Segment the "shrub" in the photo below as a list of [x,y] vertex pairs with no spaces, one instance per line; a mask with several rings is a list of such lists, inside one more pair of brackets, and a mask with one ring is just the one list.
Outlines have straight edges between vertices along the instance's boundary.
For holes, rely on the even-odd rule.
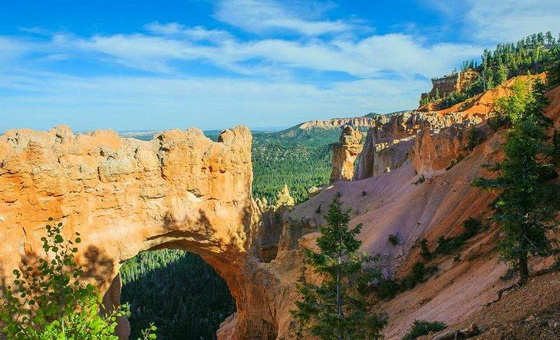
[[423,174],[414,182],[413,183],[414,185],[418,185],[424,183],[425,181],[425,176]]
[[453,92],[441,100],[438,106],[439,109],[446,109],[458,103],[465,101],[470,96],[466,93],[462,92]]
[[459,154],[457,158],[452,160],[450,164],[446,167],[446,170],[450,170],[452,168],[457,164],[463,159],[464,159],[464,155],[463,154]]
[[459,249],[463,246],[465,242],[477,234],[482,227],[482,223],[478,220],[471,217],[463,222],[464,231],[458,236],[454,237],[446,238],[442,236],[438,239],[438,244],[437,248],[433,252],[434,255],[443,254],[450,254]]
[[470,151],[474,150],[474,148],[480,144],[484,139],[481,133],[475,126],[471,126],[471,127],[468,131],[467,141],[467,145],[466,149]]
[[478,220],[474,218],[471,217],[466,220],[463,223],[464,230],[462,236],[467,239],[472,237],[478,233],[482,227],[482,223]]
[[[58,223],[54,226],[46,225],[47,236],[41,238],[43,251],[47,254],[47,258],[38,258],[36,263],[24,265],[23,272],[17,269],[13,270],[15,287],[8,286],[4,288],[4,300],[0,307],[0,321],[3,325],[2,330],[9,339],[20,340],[48,340],[71,339],[118,340],[118,336],[114,335],[117,324],[117,318],[129,314],[122,307],[104,316],[100,315],[102,308],[102,299],[92,284],[82,285],[78,280],[84,275],[84,271],[75,260],[75,255],[78,250],[77,246],[81,240],[78,232],[74,240],[65,240],[62,235],[62,224]],[[149,332],[156,328],[153,326],[148,330],[144,332],[144,339],[155,339],[155,335]]]
[[400,284],[401,290],[402,291],[408,290],[414,288],[418,284],[424,282],[425,278],[434,274],[438,270],[437,266],[432,266],[426,267],[424,263],[420,262],[416,262],[413,266],[412,271],[408,275],[403,278]]
[[498,116],[491,117],[487,119],[487,124],[492,131],[495,132],[500,129],[500,128],[505,126],[509,126],[511,123],[510,119],[506,116],[502,116],[498,115]]
[[414,288],[418,284],[424,282],[426,278],[436,273],[438,269],[437,266],[430,266],[426,267],[422,262],[416,262],[413,267],[410,273],[399,282],[393,279],[382,279],[375,287],[377,297],[381,299],[391,299],[401,292]]
[[391,299],[396,296],[400,291],[401,293],[401,288],[399,284],[396,280],[390,279],[382,279],[376,286],[375,293],[376,291],[376,296],[381,299]]
[[419,245],[421,249],[420,254],[424,259],[429,260],[432,258],[432,254],[429,249],[428,245],[428,241],[424,238],[417,244]]
[[395,246],[399,244],[399,240],[398,235],[394,234],[390,234],[388,238],[389,243]]
[[442,236],[438,239],[438,245],[434,252],[434,254],[450,254],[452,253],[463,246],[465,241],[464,239],[460,237],[456,237],[446,238]]
[[432,332],[438,332],[447,328],[447,324],[440,322],[431,322],[420,320],[415,320],[413,324],[406,335],[401,340],[412,340],[417,338],[421,336],[427,335]]

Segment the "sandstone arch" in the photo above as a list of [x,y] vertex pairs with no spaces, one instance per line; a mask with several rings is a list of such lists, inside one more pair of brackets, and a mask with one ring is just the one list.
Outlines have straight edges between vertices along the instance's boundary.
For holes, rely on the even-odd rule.
[[40,252],[39,239],[49,218],[64,222],[66,233],[81,232],[84,241],[78,257],[103,292],[109,290],[105,300],[115,302],[120,288],[116,280],[109,289],[123,262],[144,250],[166,248],[182,249],[198,254],[225,279],[237,304],[237,312],[220,334],[221,339],[275,338],[274,318],[261,295],[255,293],[256,261],[251,254],[253,206],[251,194],[252,176],[250,131],[244,127],[224,131],[217,142],[213,142],[196,129],[167,131],[156,136],[150,141],[120,138],[114,131],[103,131],[75,135],[66,127],[59,127],[47,132],[28,130],[10,130],[0,137],[0,234],[3,241],[0,245],[1,268],[8,272],[17,267],[23,257]]

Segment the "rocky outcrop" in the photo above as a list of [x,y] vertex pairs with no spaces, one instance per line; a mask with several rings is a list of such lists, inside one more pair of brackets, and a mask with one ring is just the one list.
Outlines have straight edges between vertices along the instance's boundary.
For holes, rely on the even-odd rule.
[[251,134],[245,127],[224,131],[216,143],[207,138],[198,129],[165,131],[150,141],[120,138],[114,131],[101,131],[75,135],[67,127],[59,127],[48,132],[25,130],[11,130],[0,136],[0,234],[3,241],[0,245],[2,279],[9,280],[13,268],[17,268],[21,260],[43,255],[39,240],[44,234],[49,218],[64,224],[64,234],[80,233],[83,240],[78,257],[88,276],[106,294],[105,302],[118,303],[118,271],[123,262],[144,250],[169,248],[186,250],[198,254],[224,278],[236,302],[237,311],[228,324],[230,332],[222,332],[221,339],[275,339],[277,322],[263,291],[262,282],[254,278],[263,276],[258,261],[250,252],[257,231],[251,222],[254,214],[251,192],[252,177],[251,150]]
[[430,112],[410,111],[376,117],[368,131],[363,151],[359,156],[358,162],[354,176],[355,180],[369,178],[395,169],[410,162],[413,151],[421,149],[418,145],[418,138],[430,135],[438,135],[441,131],[453,127],[455,132],[463,130],[472,125],[479,124],[491,113],[487,110],[476,114],[460,112],[446,112],[434,111]]
[[344,127],[338,143],[333,146],[332,166],[332,170],[330,178],[331,183],[342,180],[351,181],[354,174],[354,162],[364,147],[361,145],[362,134],[351,126],[348,125]]
[[434,134],[427,128],[419,131],[411,153],[411,161],[417,172],[426,176],[431,176],[436,173],[450,169],[471,151],[467,149],[469,131],[462,125],[453,125],[442,130],[438,134]]
[[428,93],[422,93],[421,99],[436,99],[443,98],[453,93],[459,93],[465,89],[480,77],[480,73],[470,68],[459,72],[453,72],[452,74],[444,76],[440,78],[432,78],[432,90]]
[[376,115],[372,114],[367,116],[362,117],[344,118],[335,118],[327,120],[315,120],[306,122],[299,125],[299,129],[306,130],[314,128],[332,128],[330,129],[345,127],[343,126],[350,125],[356,127],[369,127],[373,121],[375,116]]
[[[419,172],[427,172],[440,171],[449,165],[451,161],[459,156],[461,146],[464,141],[464,131],[470,126],[479,125],[491,115],[497,98],[507,95],[510,87],[516,79],[511,79],[503,85],[494,89],[487,91],[475,97],[444,110],[436,111],[429,111],[427,107],[412,111],[404,111],[386,115],[374,116],[366,138],[364,149],[359,157],[354,179],[358,180],[367,178],[391,171],[412,161]],[[532,80],[538,78],[542,79],[543,75],[531,76]],[[427,150],[431,144],[438,149]],[[520,79],[527,79],[527,76],[521,76]],[[436,144],[431,143],[437,139]]]

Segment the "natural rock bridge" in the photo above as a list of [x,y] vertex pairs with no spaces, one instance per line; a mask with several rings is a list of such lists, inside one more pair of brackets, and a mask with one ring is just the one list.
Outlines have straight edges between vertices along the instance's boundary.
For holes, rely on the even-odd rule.
[[[7,131],[0,139],[0,253],[3,278],[19,265],[24,257],[41,255],[40,238],[50,217],[65,224],[64,231],[68,236],[78,231],[84,240],[78,256],[80,262],[105,295],[105,304],[118,304],[120,299],[119,269],[124,261],[145,250],[168,248],[185,250],[198,254],[225,279],[236,302],[238,312],[224,323],[219,333],[219,339],[275,339],[278,332],[274,301],[280,292],[265,285],[274,285],[274,278],[251,253],[257,232],[252,196],[251,132],[245,127],[224,131],[215,143],[198,130],[172,130],[159,134],[150,141],[120,138],[114,131],[103,131],[74,135],[67,127],[59,127],[48,132],[25,130]],[[120,331],[126,333],[126,324]]]

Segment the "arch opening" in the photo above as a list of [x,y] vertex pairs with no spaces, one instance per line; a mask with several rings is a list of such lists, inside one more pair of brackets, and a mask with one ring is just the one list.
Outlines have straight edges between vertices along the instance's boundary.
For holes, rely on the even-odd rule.
[[147,328],[152,321],[158,328],[158,339],[183,339],[187,340],[216,339],[216,332],[222,322],[236,310],[234,300],[224,279],[208,264],[198,255],[188,251],[176,249],[145,250],[124,263],[120,270],[120,275],[122,286],[120,301],[124,304],[129,304],[131,313],[129,318],[131,334],[129,338],[134,339],[140,338],[141,330]]

